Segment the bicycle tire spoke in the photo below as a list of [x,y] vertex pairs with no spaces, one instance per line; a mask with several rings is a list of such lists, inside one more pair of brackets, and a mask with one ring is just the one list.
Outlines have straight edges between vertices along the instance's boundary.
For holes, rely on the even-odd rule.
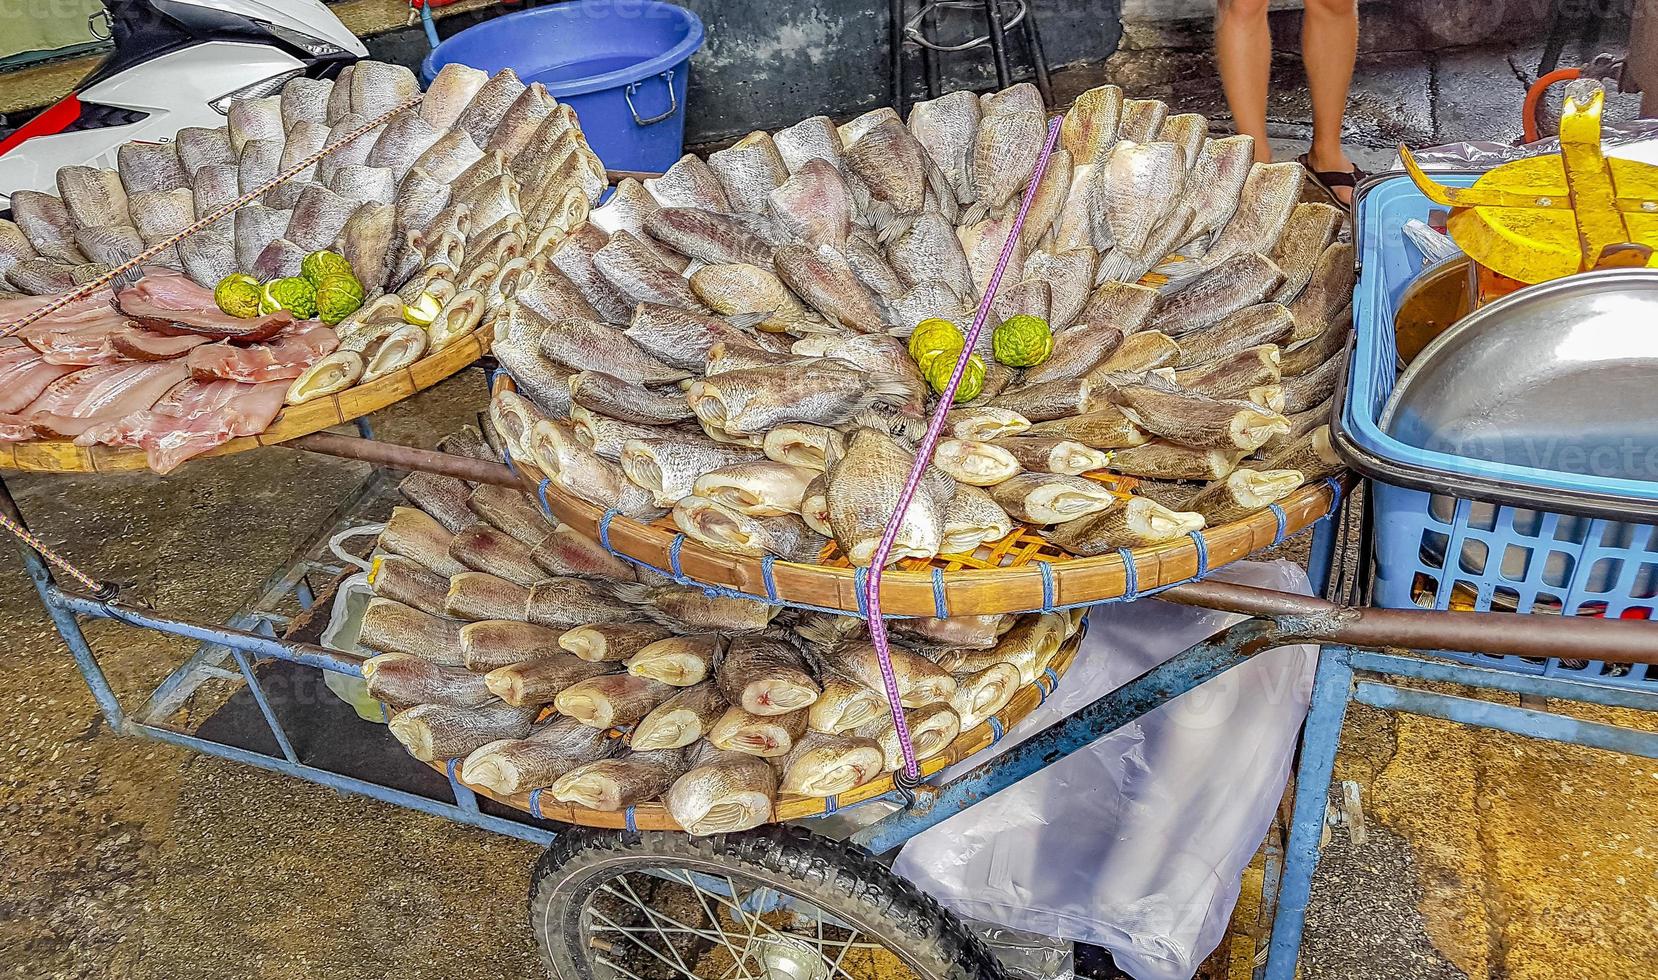
[[602,955],[598,955],[594,957],[594,961],[606,966],[631,980],[643,980],[639,977],[619,964]]
[[681,969],[686,974],[694,976],[694,972],[684,965],[684,961],[673,944],[661,930],[657,921],[658,917],[664,918],[676,925],[683,925],[676,920],[649,907],[642,901],[627,880],[627,876],[623,874],[616,879],[627,890],[629,895],[644,913]]
[[[623,935],[632,940],[637,946],[668,967],[679,971],[690,980],[700,980],[695,974],[682,969],[655,950],[652,946],[631,933],[622,930],[618,930]],[[589,913],[612,927],[619,925],[589,905]]]
[[682,870],[685,885],[690,888],[707,915],[712,925],[718,932],[720,940],[733,960],[733,966],[722,973],[720,980],[725,980],[733,970],[740,970],[744,978],[748,978],[748,973],[742,965],[747,953],[740,955],[732,945],[718,917],[706,900],[708,893],[694,882],[691,877],[690,870]]

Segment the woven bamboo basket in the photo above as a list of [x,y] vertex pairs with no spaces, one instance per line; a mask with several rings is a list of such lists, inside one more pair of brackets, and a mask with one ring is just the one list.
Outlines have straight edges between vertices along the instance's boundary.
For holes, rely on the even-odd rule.
[[[991,746],[1050,696],[1073,662],[1087,628],[1085,623],[1062,647],[1041,677],[1020,689],[999,713],[958,735],[944,751],[919,763],[923,777],[931,776]],[[543,798],[539,790],[505,797],[465,783],[460,777],[458,760],[431,762],[433,768],[479,795],[545,820],[599,828],[668,831],[682,830],[661,802],[652,802],[617,811],[602,811],[569,805]],[[781,795],[775,803],[773,823],[821,816],[885,794],[894,789],[893,773],[887,773],[856,789],[832,798]]]
[[[1010,535],[969,555],[942,555],[929,561],[902,560],[881,575],[881,607],[890,616],[937,617],[1017,613],[1133,598],[1161,588],[1200,578],[1212,570],[1273,546],[1329,514],[1338,499],[1337,485],[1326,482],[1304,486],[1278,505],[1283,520],[1271,509],[1164,544],[1089,558],[1071,556],[1042,537],[1036,529],[1019,524]],[[691,581],[765,600],[864,615],[864,570],[853,568],[831,543],[817,564],[751,559],[718,552],[684,537],[668,519],[647,525],[576,498],[545,479],[532,461],[511,461],[529,491],[536,494],[550,518],[569,525],[621,555]],[[512,380],[503,373],[495,380],[495,390],[512,390]],[[1121,479],[1108,474],[1090,474],[1108,485]]]
[[[486,334],[476,330],[441,349],[392,374],[332,395],[284,408],[261,434],[230,440],[197,458],[229,455],[264,446],[274,445],[351,421],[394,404],[432,386],[476,362],[485,351]],[[67,440],[38,440],[0,444],[0,469],[47,472],[110,473],[148,469],[144,450],[130,447],[78,446]]]

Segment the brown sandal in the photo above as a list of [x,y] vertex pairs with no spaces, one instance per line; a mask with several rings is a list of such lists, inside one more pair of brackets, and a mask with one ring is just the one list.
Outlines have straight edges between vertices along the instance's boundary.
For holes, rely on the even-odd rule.
[[1319,171],[1314,169],[1310,163],[1310,151],[1300,155],[1297,160],[1316,183],[1320,185],[1338,204],[1347,207],[1334,192],[1335,188],[1343,187],[1355,189],[1359,184],[1370,176],[1354,163],[1352,171]]

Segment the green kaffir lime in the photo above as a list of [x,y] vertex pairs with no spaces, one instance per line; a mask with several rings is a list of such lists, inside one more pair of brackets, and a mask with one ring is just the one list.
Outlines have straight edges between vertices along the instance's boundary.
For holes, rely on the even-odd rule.
[[353,275],[329,276],[316,290],[316,304],[319,317],[324,324],[332,326],[339,323],[362,306],[365,296],[363,286]]
[[992,337],[992,349],[997,360],[1010,367],[1025,368],[1037,366],[1051,355],[1053,348],[1053,337],[1048,322],[1040,317],[1027,314],[1019,314],[1005,320],[995,330]]
[[260,301],[260,313],[271,313],[282,309],[290,312],[298,319],[310,319],[317,315],[317,299],[315,287],[303,277],[287,277],[267,282],[262,291]]
[[250,318],[258,315],[261,295],[261,284],[253,276],[241,273],[234,273],[221,280],[214,289],[214,298],[220,310],[229,315],[241,318]]
[[[960,403],[972,401],[982,392],[986,369],[985,363],[979,354],[975,353],[970,355],[955,395],[955,402]],[[949,384],[960,355],[959,351],[952,357],[935,356],[924,369],[925,378],[936,394],[942,394]]]
[[339,254],[331,251],[324,250],[311,253],[303,259],[300,270],[301,277],[311,283],[313,287],[319,288],[327,279],[342,275],[354,277],[354,272],[347,260]]

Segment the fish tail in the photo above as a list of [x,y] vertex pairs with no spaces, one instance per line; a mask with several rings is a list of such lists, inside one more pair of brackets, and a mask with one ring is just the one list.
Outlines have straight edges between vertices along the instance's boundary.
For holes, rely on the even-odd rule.
[[901,380],[889,377],[871,377],[863,399],[867,407],[882,405],[895,408],[902,406],[912,397],[912,389]]
[[1144,264],[1141,258],[1120,247],[1113,249],[1102,256],[1095,277],[1094,286],[1097,287],[1107,282],[1131,282],[1137,280],[1138,276],[1129,279],[1130,274],[1138,267]]
[[1162,290],[1172,291],[1207,271],[1207,265],[1201,257],[1183,257],[1172,261],[1166,261],[1156,266],[1152,270],[1168,277],[1168,283]]
[[971,227],[984,221],[989,215],[992,209],[990,205],[983,201],[976,201],[966,208],[961,217],[960,227]]
[[891,205],[886,202],[871,198],[864,212],[870,223],[879,244],[886,245],[897,239],[913,223],[913,219],[905,219],[898,215]]
[[732,326],[741,330],[752,330],[771,317],[772,313],[751,312],[728,315],[724,318]]

